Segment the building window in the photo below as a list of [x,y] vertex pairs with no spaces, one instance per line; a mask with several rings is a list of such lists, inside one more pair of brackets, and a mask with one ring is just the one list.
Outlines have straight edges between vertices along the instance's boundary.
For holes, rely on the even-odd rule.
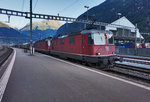
[[70,38],[69,41],[70,44],[75,44],[75,38]]
[[64,44],[64,39],[60,39],[60,44]]

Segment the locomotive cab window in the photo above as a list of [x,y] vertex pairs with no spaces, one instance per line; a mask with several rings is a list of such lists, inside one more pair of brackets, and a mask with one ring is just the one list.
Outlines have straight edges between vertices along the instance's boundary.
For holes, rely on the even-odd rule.
[[88,34],[88,44],[94,44],[93,35],[94,34]]
[[114,44],[114,39],[113,34],[108,34],[107,36],[108,40],[108,44]]
[[44,42],[42,42],[42,46],[44,46]]
[[60,39],[60,44],[64,44],[64,39]]
[[69,41],[70,44],[75,44],[75,38],[70,38]]
[[57,40],[54,40],[54,44],[57,45]]
[[105,45],[106,44],[105,35],[102,33],[95,33],[94,36],[94,44],[97,45]]

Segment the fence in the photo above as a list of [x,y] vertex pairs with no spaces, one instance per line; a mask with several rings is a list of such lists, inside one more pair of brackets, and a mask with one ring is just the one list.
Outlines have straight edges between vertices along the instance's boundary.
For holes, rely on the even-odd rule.
[[137,49],[133,48],[124,48],[116,47],[116,54],[130,55],[134,55],[145,56],[150,56],[150,48],[135,48]]

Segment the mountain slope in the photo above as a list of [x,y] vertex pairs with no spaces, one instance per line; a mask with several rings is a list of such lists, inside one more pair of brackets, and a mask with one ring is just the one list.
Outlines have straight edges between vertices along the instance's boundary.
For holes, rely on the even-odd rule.
[[[33,30],[38,30],[36,29],[41,30],[45,30],[49,29],[56,30],[63,24],[58,21],[50,20],[44,20],[40,22],[33,22],[33,25],[32,26]],[[21,29],[21,31],[25,31],[30,29],[30,25],[28,23],[26,26]]]
[[1,22],[0,23],[0,38],[1,42],[0,40],[1,44],[2,42],[5,43],[17,43],[18,37],[20,34],[20,33],[12,28],[8,25]]
[[0,23],[0,27],[3,27],[10,28],[8,25],[1,22]]
[[[106,0],[106,1],[99,5],[94,7],[89,10],[88,11],[89,19],[91,20],[95,20],[97,21],[110,23],[118,19],[118,17],[117,13],[121,13],[123,17],[124,16],[125,16],[134,24],[138,23],[138,28],[143,32],[150,32],[150,0]],[[74,24],[68,24],[68,27],[69,31],[66,31],[66,29],[64,29],[66,25],[66,24],[61,27],[58,31],[58,35],[59,34],[66,32],[70,32],[79,31],[79,30],[84,28],[84,25],[82,24],[72,23]],[[77,18],[83,19],[86,19],[87,17],[87,12],[84,13]],[[64,32],[61,32],[62,31]]]
[[[62,26],[62,23],[58,21],[50,20],[43,20],[39,22],[33,22],[33,40],[35,41],[41,39],[46,38],[50,36],[53,37],[56,33],[57,29],[61,26]],[[28,36],[30,36],[30,32],[29,28],[30,30],[30,25],[28,24],[20,30],[21,32],[21,34]]]

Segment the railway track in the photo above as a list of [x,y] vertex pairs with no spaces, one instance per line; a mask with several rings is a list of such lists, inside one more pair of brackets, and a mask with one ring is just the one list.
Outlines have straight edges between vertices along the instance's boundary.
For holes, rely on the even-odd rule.
[[116,64],[114,68],[109,71],[111,71],[119,73],[127,76],[142,80],[149,81],[150,81],[150,69],[149,69],[138,67],[127,65],[120,64]]
[[[125,60],[122,61],[129,63],[128,65],[126,64],[116,63],[115,67],[112,69],[110,70],[113,72],[119,73],[124,75],[138,79],[144,80],[150,82],[150,68],[146,67],[143,66],[146,66],[150,65],[150,59],[149,57],[145,57],[131,56],[118,56],[121,57]],[[142,65],[142,66],[138,66],[138,64]],[[133,67],[132,65],[131,63],[133,63]]]
[[13,50],[11,48],[3,47],[0,51],[0,66],[6,61],[12,52]]
[[125,55],[118,55],[118,57],[126,58],[138,60],[143,60],[150,61],[150,57],[135,56]]

